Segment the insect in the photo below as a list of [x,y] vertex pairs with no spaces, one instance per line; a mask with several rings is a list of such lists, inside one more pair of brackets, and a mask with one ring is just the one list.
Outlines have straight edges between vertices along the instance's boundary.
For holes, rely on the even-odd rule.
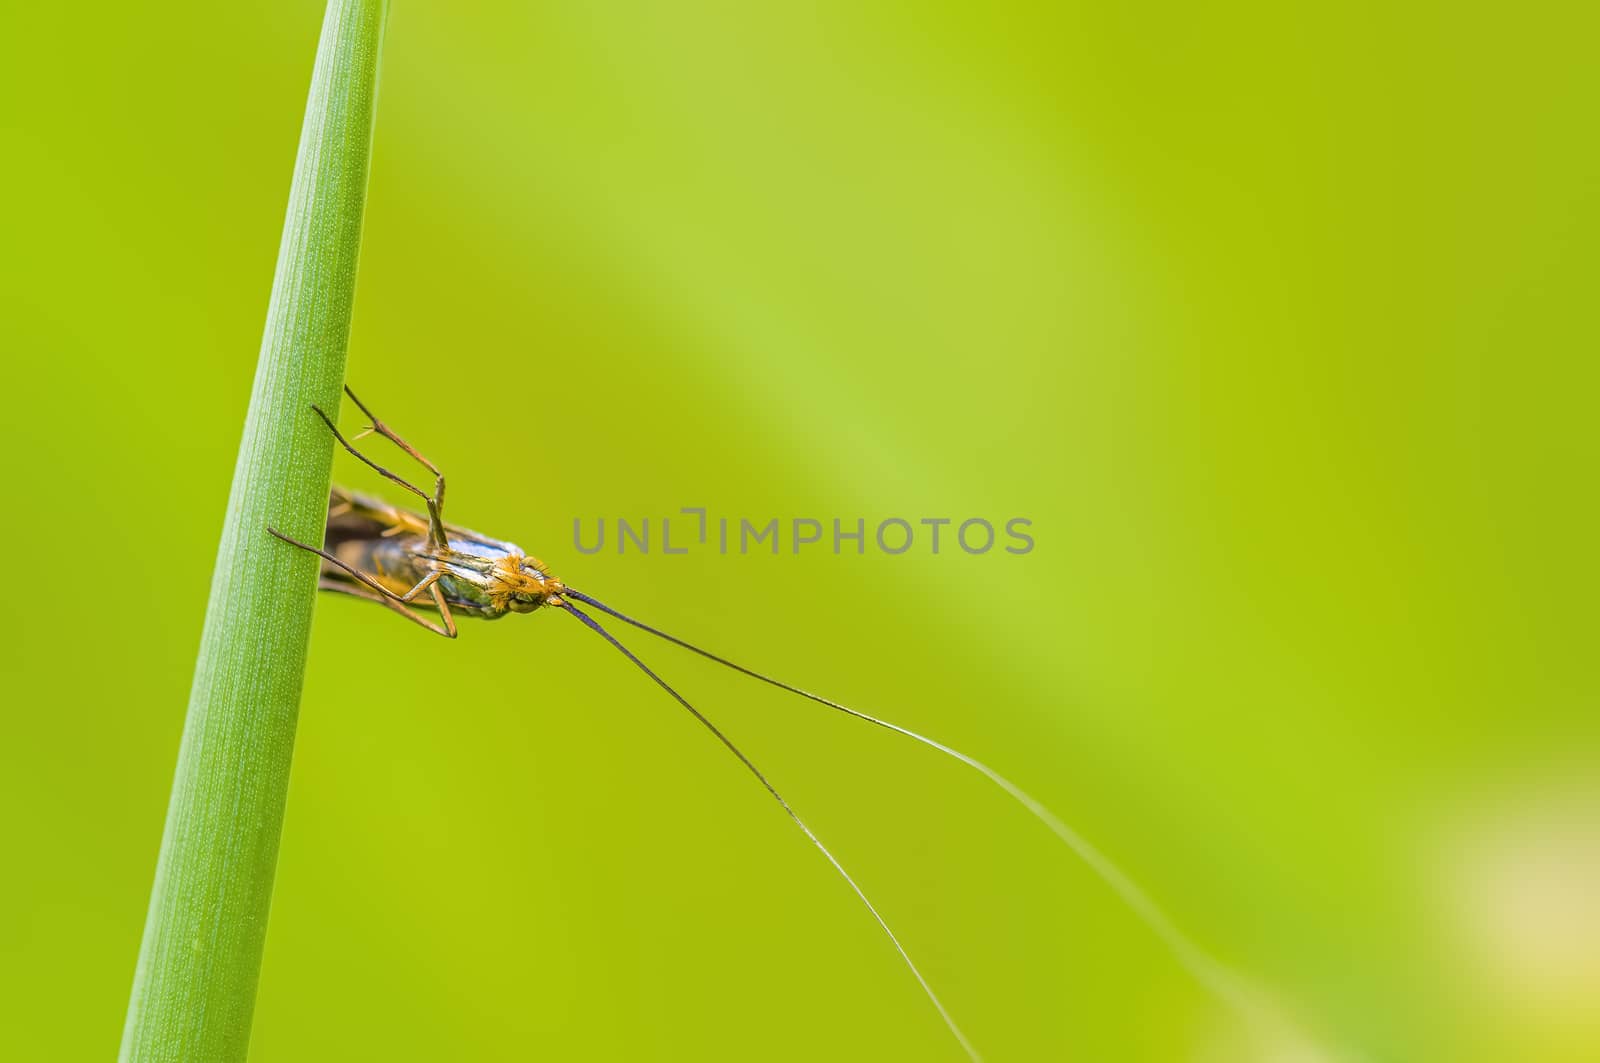
[[[1138,886],[1110,860],[1029,794],[981,761],[919,733],[751,669],[616,610],[551,574],[546,564],[514,545],[443,521],[445,477],[437,467],[380,420],[347,386],[345,392],[371,423],[355,440],[372,433],[389,441],[435,476],[431,493],[363,455],[320,407],[311,407],[344,449],[393,483],[424,500],[425,514],[406,510],[337,486],[331,490],[324,545],[320,549],[268,527],[276,538],[322,558],[318,588],[379,603],[436,634],[453,639],[458,636],[456,616],[492,619],[549,608],[569,614],[609,643],[704,726],[753,775],[856,894],[903,960],[957,1041],[974,1061],[979,1055],[875,905],[844,867],[765,775],[724,732],[591,615],[589,609],[755,679],[857,719],[908,737],[974,768],[1011,796],[1062,840],[1161,938],[1196,979],[1228,1004],[1249,1012],[1254,994],[1249,987],[1185,936]],[[437,613],[437,621],[419,610]]]

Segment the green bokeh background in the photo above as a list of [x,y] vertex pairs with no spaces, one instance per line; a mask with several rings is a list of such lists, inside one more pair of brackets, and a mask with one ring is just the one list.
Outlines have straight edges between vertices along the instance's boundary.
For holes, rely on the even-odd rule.
[[[450,475],[453,519],[519,541],[577,584],[679,633],[953,743],[1015,777],[1109,854],[1201,944],[1256,983],[1288,1031],[1262,1040],[1201,989],[1101,881],[982,779],[936,754],[638,639],[638,648],[746,747],[859,878],[990,1060],[1580,1060],[1600,1055],[1600,973],[1559,944],[1598,940],[1596,668],[1596,114],[1595,17],[1577,5],[1035,6],[397,3],[390,16],[349,380]],[[0,888],[0,1058],[91,1061],[114,1053],[133,971],[214,555],[270,284],[322,5],[17,6],[0,45],[6,217],[0,295],[7,525],[19,547],[4,617],[6,866]],[[253,1041],[254,1060],[447,1059],[956,1060],[960,1051],[854,897],[730,756],[600,642],[554,615],[470,625],[449,644],[358,601],[320,602]],[[737,518],[1030,517],[1032,554],[579,555],[572,519],[663,517],[691,504]],[[366,489],[378,483],[345,458],[335,477]]]

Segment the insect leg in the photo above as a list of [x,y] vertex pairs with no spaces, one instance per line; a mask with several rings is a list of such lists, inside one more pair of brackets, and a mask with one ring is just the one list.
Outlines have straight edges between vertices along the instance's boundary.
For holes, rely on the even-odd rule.
[[322,549],[309,545],[284,534],[269,526],[267,530],[275,537],[305,551],[315,554],[324,560],[344,571],[359,582],[375,591],[387,601],[403,602],[407,599],[385,587],[368,574],[357,569]]
[[435,571],[426,576],[410,589],[398,597],[402,602],[411,602],[420,594],[434,585],[442,576],[443,572]]
[[452,638],[456,637],[457,631],[451,610],[438,583],[444,572],[435,571],[426,576],[402,596],[400,600],[404,602],[412,601],[425,590],[429,591],[437,609],[438,609],[447,632],[441,632]]
[[367,591],[333,579],[321,579],[318,584],[319,589],[348,595],[381,604],[432,632],[448,638],[456,638],[456,630],[452,619],[445,613],[447,629],[426,619],[414,610],[398,603],[387,597]]
[[440,613],[443,623],[447,630],[441,633],[452,639],[457,636],[457,629],[450,609],[438,584],[434,582],[428,586],[433,599]]
[[[431,546],[442,547],[448,542],[441,514],[445,487],[444,477],[433,465],[397,437],[375,417],[372,430],[395,442],[435,473],[436,478],[433,495],[429,493],[385,467],[378,464],[359,450],[341,433],[331,417],[317,405],[310,407],[319,416],[338,442],[345,450],[381,475],[423,499],[426,503],[429,514],[429,541]],[[368,416],[372,416],[365,406],[346,387],[346,392]]]
[[434,474],[436,478],[433,495],[429,496],[420,491],[415,492],[427,499],[430,518],[430,541],[439,546],[446,545],[445,529],[442,519],[442,510],[445,488],[445,478],[440,469],[380,420],[354,393],[347,385],[344,389],[346,394],[371,422],[369,430],[387,439]]
[[[319,580],[319,589],[333,590],[380,602],[433,632],[452,639],[457,638],[457,631],[451,611],[437,583],[441,573],[431,573],[402,596],[380,584],[368,574],[361,571],[323,550],[311,546],[284,534],[269,526],[267,530],[275,537],[296,547],[312,553],[345,572],[374,593],[368,593],[333,580]],[[425,589],[429,590],[443,621],[443,626],[429,622],[406,605]]]

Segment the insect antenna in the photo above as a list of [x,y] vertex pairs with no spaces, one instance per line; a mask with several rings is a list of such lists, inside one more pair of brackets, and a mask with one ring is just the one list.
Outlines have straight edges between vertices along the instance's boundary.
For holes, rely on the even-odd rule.
[[[594,619],[568,601],[564,609],[607,641],[688,711],[752,773],[852,889],[889,939],[943,1019],[948,1028],[974,1063],[978,1063],[981,1058],[956,1023],[896,935],[856,881],[755,764],[707,717]],[[628,619],[585,596],[576,594],[568,589],[563,597],[577,598],[621,619]]]
[[860,720],[913,739],[976,770],[1018,802],[1072,850],[1122,900],[1169,949],[1196,981],[1229,1005],[1250,1016],[1260,1009],[1253,992],[1237,975],[1188,937],[1138,884],[1112,860],[1025,790],[985,763],[943,743],[899,725],[790,684],[737,663],[611,608],[593,597],[566,586],[563,593],[566,598],[582,602],[636,628],[738,672]]

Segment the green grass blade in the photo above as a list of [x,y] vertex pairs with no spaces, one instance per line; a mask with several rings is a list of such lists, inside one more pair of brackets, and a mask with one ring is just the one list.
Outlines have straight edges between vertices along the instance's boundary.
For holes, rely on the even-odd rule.
[[322,542],[333,442],[309,406],[337,411],[341,395],[371,148],[381,41],[387,6],[385,0],[329,0],[316,60],[256,376],[230,494],[156,875],[121,1046],[124,1061],[190,1060],[223,1063],[245,1059],[277,857],[315,594],[316,559],[267,535],[268,523],[303,541]]

